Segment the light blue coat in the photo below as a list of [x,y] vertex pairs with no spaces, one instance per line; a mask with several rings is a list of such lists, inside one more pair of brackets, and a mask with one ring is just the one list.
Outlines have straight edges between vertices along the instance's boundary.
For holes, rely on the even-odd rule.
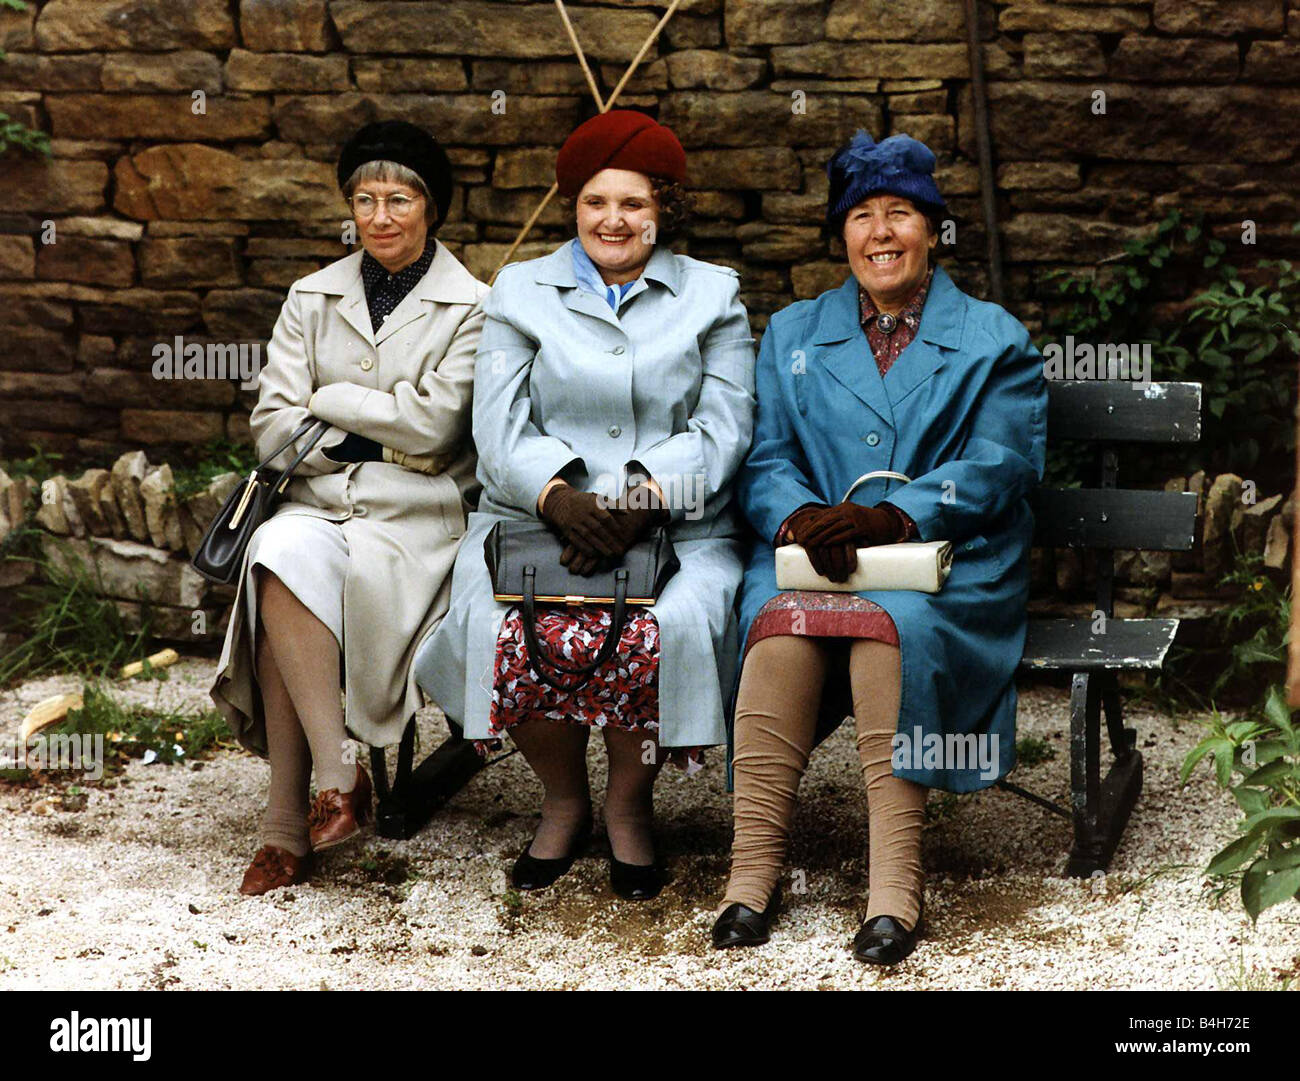
[[[1001,307],[967,296],[937,267],[915,339],[881,379],[859,321],[858,288],[854,278],[812,300],[796,302],[773,316],[762,341],[757,370],[758,407],[755,440],[737,484],[742,508],[759,535],[748,560],[740,602],[743,636],[763,604],[777,594],[772,538],[786,517],[803,503],[837,503],[855,479],[872,470],[893,470],[912,478],[910,484],[882,478],[865,483],[852,498],[865,506],[887,500],[914,518],[922,540],[949,539],[956,546],[952,571],[941,592],[883,591],[859,593],[888,610],[900,634],[902,689],[898,730],[916,744],[915,728],[923,733],[998,735],[997,778],[1014,765],[1016,694],[1013,676],[1023,650],[1033,517],[1027,498],[1043,472],[1047,397],[1041,358],[1023,326]],[[955,792],[975,791],[995,782],[977,769],[894,768],[894,775]]]
[[666,746],[714,745],[726,742],[724,695],[732,684],[739,653],[735,601],[743,567],[742,525],[733,505],[733,478],[753,438],[754,346],[735,271],[657,249],[615,313],[602,297],[578,288],[570,247],[575,239],[548,256],[505,267],[484,303],[486,317],[476,360],[473,423],[482,495],[454,567],[449,614],[416,653],[416,680],[471,739],[487,737],[496,640],[509,604],[495,603],[482,549],[490,526],[502,519],[532,519],[542,487],[558,473],[578,488],[617,497],[627,473],[640,471],[656,478],[672,503],[671,535],[682,566],[651,610],[660,626],[660,742]]

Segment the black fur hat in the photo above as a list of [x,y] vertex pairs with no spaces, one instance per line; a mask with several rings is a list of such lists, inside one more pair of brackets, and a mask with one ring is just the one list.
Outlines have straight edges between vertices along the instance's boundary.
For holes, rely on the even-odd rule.
[[390,120],[365,125],[352,135],[342,149],[337,166],[338,183],[341,189],[356,169],[370,161],[387,160],[403,165],[415,172],[424,182],[437,205],[439,224],[447,217],[453,187],[452,166],[445,152],[436,139],[427,131],[406,121]]

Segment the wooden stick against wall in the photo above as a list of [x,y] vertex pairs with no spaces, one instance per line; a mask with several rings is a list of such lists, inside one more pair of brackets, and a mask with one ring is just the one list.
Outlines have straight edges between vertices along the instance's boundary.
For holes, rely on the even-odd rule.
[[[593,76],[564,6],[563,0],[554,0],[600,113],[605,113],[612,107],[665,26],[683,1],[674,0],[643,43],[607,100],[602,101]],[[501,270],[506,266],[558,190],[558,184],[554,182],[521,229],[489,279],[489,285],[493,284]]]
[[593,98],[602,113],[607,111],[582,47],[579,42],[566,9],[562,0],[555,0],[555,5],[559,13],[566,31],[586,79]]

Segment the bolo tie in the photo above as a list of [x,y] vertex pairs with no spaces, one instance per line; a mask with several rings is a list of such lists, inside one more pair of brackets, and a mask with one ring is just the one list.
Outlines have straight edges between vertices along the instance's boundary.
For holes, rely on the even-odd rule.
[[882,313],[877,316],[877,328],[884,334],[889,335],[896,329],[897,323],[897,318],[893,315],[886,313]]

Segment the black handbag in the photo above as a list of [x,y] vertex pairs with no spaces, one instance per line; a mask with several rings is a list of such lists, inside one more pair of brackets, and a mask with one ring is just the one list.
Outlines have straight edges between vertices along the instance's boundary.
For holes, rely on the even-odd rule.
[[[193,567],[208,580],[220,584],[231,584],[238,576],[247,546],[253,534],[267,517],[284,492],[295,470],[329,427],[325,422],[310,417],[251,472],[244,484],[232,492],[208,527],[191,562]],[[277,471],[269,467],[269,463],[314,426],[318,428],[306,445],[284,469]]]
[[[615,565],[584,577],[571,573],[559,560],[567,543],[541,522],[499,520],[490,530],[483,545],[495,601],[520,603],[529,664],[540,679],[554,688],[573,692],[612,656],[618,644],[631,606],[652,605],[680,565],[666,528],[660,528],[628,550]],[[573,665],[549,655],[542,647],[536,632],[536,604],[613,605],[612,621],[596,657],[586,665]]]

